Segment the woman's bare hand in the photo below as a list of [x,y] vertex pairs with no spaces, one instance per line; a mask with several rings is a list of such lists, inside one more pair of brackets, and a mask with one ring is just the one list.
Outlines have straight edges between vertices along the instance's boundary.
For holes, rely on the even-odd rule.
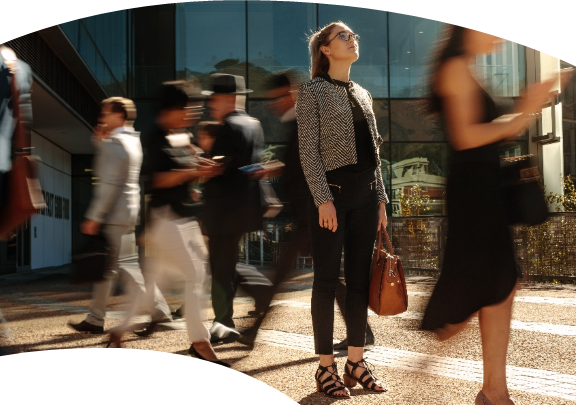
[[379,204],[378,221],[378,229],[382,231],[386,229],[387,223],[386,203],[381,203]]
[[319,223],[320,227],[329,229],[333,232],[336,232],[338,226],[337,219],[336,210],[332,200],[322,204],[318,206],[319,216]]

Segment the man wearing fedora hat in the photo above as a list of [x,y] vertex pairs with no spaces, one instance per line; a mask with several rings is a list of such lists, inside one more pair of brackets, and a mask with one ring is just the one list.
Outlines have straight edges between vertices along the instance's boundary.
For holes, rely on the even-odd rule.
[[263,311],[262,306],[271,290],[271,282],[254,268],[237,266],[239,243],[243,234],[262,229],[262,213],[259,182],[238,168],[259,162],[263,143],[263,132],[260,122],[246,113],[240,104],[243,96],[253,91],[245,88],[244,77],[227,74],[212,74],[211,79],[211,90],[202,92],[210,97],[207,104],[213,118],[223,124],[218,132],[211,152],[212,156],[224,156],[225,169],[223,174],[212,178],[206,182],[203,193],[205,202],[204,223],[209,240],[210,265],[212,274],[212,300],[215,317],[213,326],[211,330],[212,342],[232,342],[239,336],[233,320],[233,301],[238,285],[241,281],[246,291],[256,299],[256,311]]

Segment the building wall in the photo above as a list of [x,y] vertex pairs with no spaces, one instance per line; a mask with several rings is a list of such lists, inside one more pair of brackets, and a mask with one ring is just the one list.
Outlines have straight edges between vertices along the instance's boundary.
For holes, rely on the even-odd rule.
[[47,207],[40,213],[32,217],[30,226],[31,262],[31,270],[62,265],[71,262],[71,232],[72,228],[71,211],[72,204],[71,179],[71,155],[36,132],[32,132],[32,144],[35,153],[41,160],[39,177],[41,182]]

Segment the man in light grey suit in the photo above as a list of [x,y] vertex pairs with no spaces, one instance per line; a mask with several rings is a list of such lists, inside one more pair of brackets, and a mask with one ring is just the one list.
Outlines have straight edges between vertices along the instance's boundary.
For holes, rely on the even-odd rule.
[[[143,303],[146,290],[144,278],[138,262],[135,244],[134,227],[138,221],[140,206],[140,191],[139,180],[142,161],[142,150],[139,133],[134,131],[132,124],[136,116],[136,108],[131,100],[119,97],[113,97],[103,101],[98,125],[93,134],[93,143],[96,150],[94,173],[98,178],[98,182],[94,189],[92,201],[85,215],[85,219],[81,225],[81,232],[88,235],[97,235],[102,226],[102,232],[117,255],[114,266],[104,281],[95,284],[89,313],[84,321],[78,324],[69,323],[69,326],[78,331],[99,334],[103,333],[104,320],[106,312],[106,308],[115,280],[119,276],[130,298]],[[158,287],[151,285],[149,291],[154,291],[155,308],[150,310],[153,323],[171,319],[170,310]]]

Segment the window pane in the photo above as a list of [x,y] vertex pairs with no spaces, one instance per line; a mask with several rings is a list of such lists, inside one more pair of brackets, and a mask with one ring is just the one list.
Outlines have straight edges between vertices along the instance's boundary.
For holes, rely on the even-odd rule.
[[392,143],[391,175],[392,179],[392,216],[408,216],[429,215],[433,216],[444,215],[444,194],[447,177],[447,163],[448,145],[444,143]]
[[79,20],[75,20],[67,23],[61,24],[60,23],[60,27],[64,32],[72,44],[77,50],[78,48],[78,40]]
[[425,111],[425,100],[390,100],[391,126],[392,141],[446,141],[447,137],[443,127],[440,118],[430,118]]
[[250,88],[254,90],[250,97],[263,97],[263,87],[262,89],[263,80],[268,73],[284,69],[291,68],[301,72],[303,77],[309,78],[309,65],[310,61],[307,42],[307,35],[317,27],[316,4],[284,2],[272,2],[250,1],[248,5],[248,56],[249,66],[248,79]]
[[526,73],[525,48],[518,44],[508,41],[504,41],[497,46],[494,53],[478,56],[476,60],[476,75],[493,95],[497,96],[510,97],[518,96],[525,87]]
[[430,63],[431,53],[444,24],[440,22],[401,14],[389,13],[390,57],[390,98],[417,98],[426,96],[427,67]]
[[384,142],[389,141],[390,137],[389,124],[389,101],[385,99],[373,99],[373,110],[376,118],[377,124],[377,128],[380,135],[383,138]]
[[246,77],[246,17],[245,2],[233,1],[219,1],[217,2],[202,2],[180,3],[176,4],[176,60],[177,78],[184,79],[190,75],[196,76],[201,80],[203,88],[207,87],[209,74],[216,72],[224,72]]
[[360,35],[360,59],[352,65],[351,78],[369,91],[373,98],[384,98],[388,97],[387,19],[387,12],[368,9],[339,6],[319,4],[319,23],[321,27],[336,21],[344,21],[352,30]]

